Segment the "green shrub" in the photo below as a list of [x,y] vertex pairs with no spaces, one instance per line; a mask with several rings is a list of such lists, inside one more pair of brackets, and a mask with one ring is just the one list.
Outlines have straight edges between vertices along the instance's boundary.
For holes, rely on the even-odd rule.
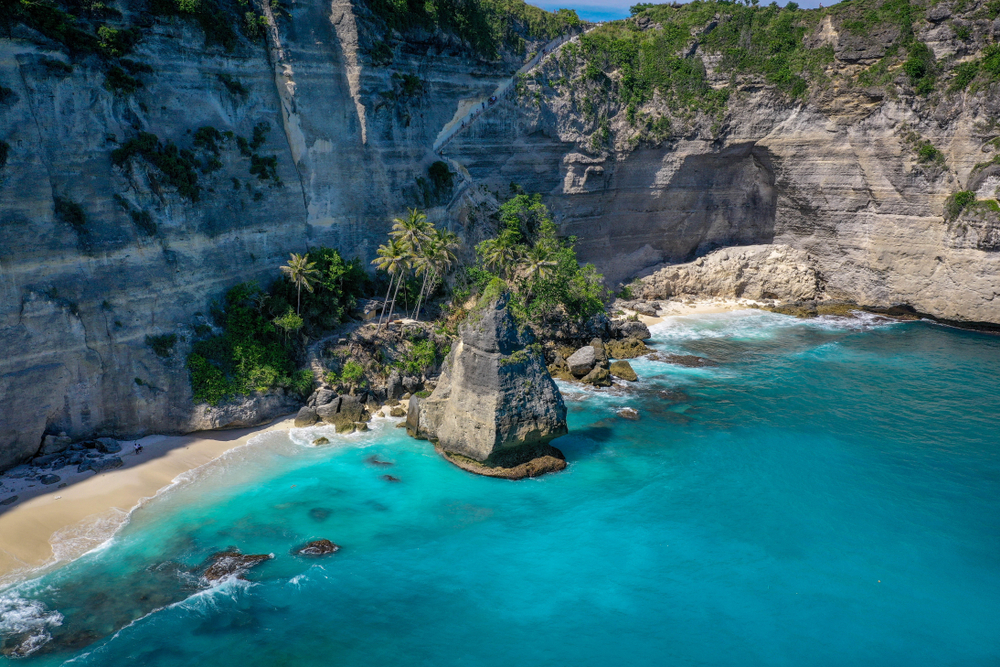
[[235,78],[225,73],[219,73],[217,78],[223,85],[230,94],[236,97],[244,98],[248,96],[249,91],[245,85]]
[[73,66],[57,59],[43,57],[39,62],[44,67],[48,74],[61,77],[67,76],[73,72]]
[[54,197],[55,213],[58,218],[64,222],[70,224],[79,230],[84,228],[87,222],[85,214],[81,206],[71,200],[60,197]]
[[141,38],[141,32],[136,28],[122,30],[104,25],[97,29],[98,47],[103,55],[108,58],[120,58],[131,52],[136,44]]
[[419,377],[433,367],[437,360],[437,350],[433,340],[429,339],[412,342],[406,353],[396,364],[399,369],[407,375],[415,376]]
[[133,95],[139,88],[143,87],[143,83],[138,79],[129,74],[122,68],[116,65],[109,68],[105,75],[104,87],[111,92],[117,95],[126,96]]
[[359,383],[364,376],[364,368],[359,362],[352,360],[347,360],[343,366],[340,377],[342,382],[349,385],[355,385]]
[[204,126],[197,129],[193,135],[192,145],[196,147],[206,150],[218,155],[221,150],[218,143],[224,141],[223,136],[216,128],[209,126]]
[[154,134],[141,131],[138,136],[130,140],[112,152],[112,162],[117,166],[123,166],[133,157],[141,157],[161,171],[166,176],[169,183],[177,188],[179,194],[193,202],[198,201],[200,189],[195,168],[199,165],[192,151],[179,148],[169,140],[164,146]]
[[271,128],[270,124],[265,121],[259,123],[253,128],[252,137],[248,147],[252,150],[255,151],[265,144],[267,135]]
[[930,143],[929,141],[923,141],[918,146],[917,150],[918,160],[923,163],[944,162],[944,154]]
[[153,350],[156,355],[162,358],[166,358],[170,356],[177,341],[177,336],[174,334],[163,334],[165,335],[151,336],[147,335],[145,339],[146,344]]
[[967,208],[976,202],[976,196],[974,191],[959,191],[949,197],[945,204],[945,218],[949,220],[956,219]]
[[933,91],[935,79],[934,66],[934,53],[924,42],[914,41],[909,47],[909,56],[903,64],[903,69],[918,94],[925,95]]
[[261,157],[255,153],[251,155],[251,163],[249,171],[250,175],[256,175],[259,180],[271,180],[275,183],[281,183],[280,179],[277,173],[277,160],[276,156],[271,156]]
[[146,211],[130,210],[129,213],[132,220],[136,227],[143,231],[146,235],[151,237],[156,235],[157,229],[157,225],[153,220],[151,215]]
[[242,14],[233,6],[225,6],[218,0],[150,0],[148,6],[152,14],[184,17],[196,20],[204,32],[206,45],[219,45],[231,52],[240,39],[232,26],[241,22]]

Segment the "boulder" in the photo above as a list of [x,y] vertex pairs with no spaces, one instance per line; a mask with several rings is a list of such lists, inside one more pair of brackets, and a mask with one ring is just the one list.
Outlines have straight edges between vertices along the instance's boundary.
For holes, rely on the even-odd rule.
[[507,306],[509,296],[504,295],[478,312],[473,313],[460,327],[459,338],[445,361],[437,386],[429,397],[411,402],[411,411],[416,414],[408,418],[410,434],[434,440],[442,450],[482,462],[495,461],[499,456],[509,460],[522,452],[528,455],[537,447],[567,433],[566,408],[558,388],[547,371],[543,359],[530,332],[520,330]]
[[628,361],[620,360],[610,363],[609,373],[616,378],[632,382],[637,381],[638,377]]
[[550,374],[554,379],[569,380],[574,380],[575,378],[570,371],[569,366],[563,356],[557,352],[556,357],[554,362],[547,367]]
[[355,431],[360,432],[365,432],[369,430],[368,424],[365,421],[355,422]]
[[367,412],[358,396],[343,395],[333,399],[330,403],[318,407],[315,412],[322,421],[334,425],[338,433],[347,432],[353,432],[355,422],[362,421],[367,421]]
[[0,500],[0,506],[10,505],[18,501],[19,496],[14,495]]
[[311,395],[307,402],[307,406],[315,408],[329,403],[338,396],[334,391],[328,388],[319,388]]
[[294,426],[299,428],[303,427],[307,427],[312,425],[319,421],[319,417],[315,408],[307,406],[305,406],[300,409],[295,418],[294,422]]
[[616,320],[613,324],[613,330],[617,338],[623,339],[630,338],[634,338],[640,340],[647,340],[651,338],[651,334],[647,326],[643,323],[639,321],[627,320]]
[[609,371],[601,366],[595,366],[593,370],[582,378],[581,382],[601,387],[606,387],[612,384]]
[[603,342],[598,338],[594,338],[590,343],[590,347],[594,349],[595,360],[597,364],[607,361],[607,356]]
[[96,450],[105,454],[113,454],[121,452],[122,448],[120,444],[115,440],[111,438],[99,438],[96,442]]
[[594,348],[588,345],[579,349],[570,356],[566,361],[570,372],[576,377],[582,377],[587,375],[595,366],[597,359]]
[[644,342],[636,338],[627,338],[623,340],[616,340],[608,341],[605,345],[606,352],[610,358],[617,359],[630,359],[640,357],[653,351],[646,346]]
[[399,372],[395,370],[391,372],[386,385],[387,399],[399,399],[404,393],[403,381]]
[[407,412],[400,404],[391,408],[390,413],[390,417],[403,417],[407,416]]
[[327,539],[321,539],[309,542],[293,552],[297,555],[308,556],[320,556],[335,553],[340,550],[340,546]]
[[61,481],[61,479],[58,475],[52,474],[47,474],[40,477],[40,482],[44,485],[49,485],[57,483]]
[[236,550],[217,553],[212,556],[213,563],[203,572],[202,576],[209,581],[215,581],[230,576],[242,577],[248,570],[262,562],[274,557],[269,554],[243,554]]
[[413,376],[408,376],[403,378],[402,382],[403,386],[407,392],[413,394],[422,389],[422,383],[420,378]]
[[59,435],[46,435],[43,439],[41,448],[39,452],[40,455],[45,455],[64,452],[72,443],[72,439],[68,437],[64,432]]
[[98,474],[110,470],[118,468],[123,466],[123,461],[120,457],[114,456],[104,458],[86,459],[78,465],[77,472],[84,472],[88,470],[92,470]]
[[311,442],[315,446],[320,446],[325,445],[330,443],[329,439],[323,436],[315,439]]

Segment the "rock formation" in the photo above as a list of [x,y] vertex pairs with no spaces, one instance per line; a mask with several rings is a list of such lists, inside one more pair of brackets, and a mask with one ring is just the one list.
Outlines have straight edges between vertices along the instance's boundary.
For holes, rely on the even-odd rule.
[[[207,326],[211,303],[238,281],[269,281],[290,252],[324,244],[370,261],[393,216],[416,204],[474,243],[488,230],[488,212],[498,204],[489,192],[507,191],[511,182],[543,193],[564,235],[576,235],[581,260],[594,262],[613,285],[660,268],[648,284],[653,293],[816,296],[882,307],[901,305],[950,321],[1000,324],[1000,224],[994,211],[980,208],[945,217],[949,197],[961,190],[992,198],[999,183],[995,136],[1000,90],[995,82],[969,92],[947,92],[957,67],[972,62],[1000,35],[1000,21],[987,18],[983,0],[952,6],[949,21],[937,20],[936,8],[914,3],[913,35],[935,53],[939,90],[928,96],[916,94],[893,67],[889,84],[860,85],[858,77],[898,44],[899,31],[876,31],[863,39],[851,32],[847,14],[821,10],[805,28],[804,42],[830,51],[817,84],[793,98],[761,76],[727,71],[696,30],[683,55],[706,72],[708,89],[730,88],[730,104],[718,113],[692,114],[660,137],[646,134],[646,121],[671,114],[669,96],[651,95],[637,111],[596,91],[580,55],[554,54],[521,83],[521,94],[504,97],[435,155],[435,139],[469,101],[484,98],[521,65],[515,52],[481,60],[450,35],[391,36],[389,52],[374,58],[363,1],[305,2],[276,20],[267,8],[266,40],[239,39],[228,48],[208,41],[194,19],[153,15],[124,3],[117,24],[142,32],[129,58],[144,67],[134,93],[111,92],[94,57],[76,58],[31,27],[17,24],[0,38],[1,132],[5,158],[0,175],[0,471],[37,455],[46,435],[125,437],[262,423],[299,407],[286,397],[252,397],[228,406],[194,406],[184,360],[196,327]],[[198,155],[198,201],[183,195],[150,162],[137,158],[115,165],[111,152],[143,131]],[[456,183],[437,196],[421,187],[433,161],[449,164]],[[256,161],[275,159],[271,176],[253,174],[237,140],[257,137]],[[200,127],[233,133],[212,150],[194,145]],[[146,337],[175,333],[178,342],[166,357],[153,352]],[[400,74],[416,77],[420,86],[404,95]],[[923,159],[914,134],[942,156]],[[951,30],[957,21],[971,30],[964,41]],[[688,262],[722,247],[696,268]],[[617,88],[622,72],[610,72],[607,81]],[[596,114],[583,111],[597,97]],[[645,22],[642,30],[669,29]]]
[[240,578],[250,569],[261,563],[274,558],[273,554],[243,554],[237,550],[217,553],[212,556],[212,563],[202,572],[202,577],[208,581],[217,581],[226,577],[233,576]]
[[546,446],[549,441],[567,433],[566,410],[560,392],[546,370],[540,352],[536,350],[530,333],[520,330],[507,307],[505,296],[471,315],[460,327],[459,338],[446,361],[437,387],[428,398],[411,397],[407,417],[407,426],[411,434],[433,440],[445,452],[462,456],[482,463],[512,467],[536,456],[541,451],[547,453],[553,449]]

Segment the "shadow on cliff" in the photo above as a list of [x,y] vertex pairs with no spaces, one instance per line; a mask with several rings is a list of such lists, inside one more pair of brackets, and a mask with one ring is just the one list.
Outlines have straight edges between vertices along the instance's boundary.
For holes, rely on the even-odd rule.
[[637,150],[628,161],[628,167],[609,165],[602,184],[563,201],[565,216],[562,233],[577,237],[577,251],[581,261],[593,262],[611,285],[627,280],[644,269],[660,263],[687,261],[723,246],[770,243],[774,240],[777,197],[773,159],[768,149],[752,143],[731,145],[718,152],[685,155],[664,184],[663,177],[670,168],[670,156],[676,152],[672,146]]

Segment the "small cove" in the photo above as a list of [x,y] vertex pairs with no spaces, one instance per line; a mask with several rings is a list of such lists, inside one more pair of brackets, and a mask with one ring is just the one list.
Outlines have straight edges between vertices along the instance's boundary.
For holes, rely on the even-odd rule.
[[[274,665],[543,664],[991,664],[1000,657],[995,619],[1000,617],[1000,442],[993,419],[1000,409],[1000,338],[923,323],[888,323],[875,317],[803,319],[746,311],[671,319],[653,329],[658,351],[705,356],[719,365],[695,369],[635,359],[641,382],[624,390],[594,391],[564,386],[572,434],[556,442],[571,464],[564,472],[520,483],[472,476],[441,460],[427,443],[409,439],[392,419],[377,422],[370,433],[331,437],[330,447],[307,446],[319,429],[265,434],[139,510],[111,542],[59,570],[0,591],[0,635],[38,635],[38,651],[12,664]],[[276,556],[239,580],[206,589],[196,573],[212,553],[231,547]],[[340,553],[316,560],[290,555],[296,545],[324,537],[344,546]],[[617,416],[623,406],[638,410],[638,422]]]

